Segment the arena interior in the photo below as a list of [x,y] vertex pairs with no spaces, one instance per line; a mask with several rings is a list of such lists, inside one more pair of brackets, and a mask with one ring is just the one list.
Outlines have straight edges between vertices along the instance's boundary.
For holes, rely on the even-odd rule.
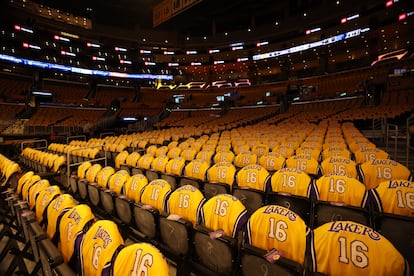
[[414,275],[414,53],[414,4],[408,0],[294,0],[290,1],[212,0],[138,0],[98,1],[4,0],[0,11],[0,275],[9,275],[327,275]]

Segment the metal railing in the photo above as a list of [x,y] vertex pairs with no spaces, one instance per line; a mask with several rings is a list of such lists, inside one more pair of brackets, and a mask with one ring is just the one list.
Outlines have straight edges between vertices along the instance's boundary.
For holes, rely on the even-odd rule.
[[[72,151],[76,151],[94,148],[103,148],[103,145],[94,145],[96,146],[91,146],[79,148],[72,149],[67,152],[66,160],[67,168],[66,172],[67,174],[67,185],[71,184],[70,183],[70,178],[71,170],[70,172],[71,167],[77,166],[83,163],[85,161],[72,163],[70,162],[71,158],[70,159]],[[107,161],[106,152],[104,149],[104,156],[102,157],[97,158],[88,160],[90,162],[95,162],[104,160],[105,168],[107,165]]]
[[35,140],[30,140],[21,142],[21,150],[22,152],[25,147],[23,146],[27,144],[40,143],[44,143],[44,146],[34,147],[32,148],[35,149],[40,150],[47,149],[48,147],[48,141],[45,139],[38,139],[40,140],[33,139]]
[[78,138],[83,138],[83,141],[86,141],[86,135],[78,135],[74,136],[68,136],[66,140],[66,144],[70,145],[69,144],[69,142]]

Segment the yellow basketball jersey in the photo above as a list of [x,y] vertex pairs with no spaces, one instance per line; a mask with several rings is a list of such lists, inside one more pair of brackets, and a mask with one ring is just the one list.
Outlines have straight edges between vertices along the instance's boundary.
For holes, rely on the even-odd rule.
[[213,156],[214,163],[224,162],[233,163],[234,157],[235,159],[235,155],[232,151],[228,150],[226,151],[216,151],[218,152]]
[[212,150],[205,150],[198,152],[196,156],[196,159],[201,160],[209,164],[211,164],[213,156],[215,152]]
[[286,193],[292,195],[300,196],[305,197],[310,197],[310,188],[311,178],[306,173],[295,168],[284,168],[272,174],[271,181],[271,186],[272,192],[282,193]]
[[358,176],[356,164],[353,160],[341,157],[331,157],[326,159],[321,163],[322,173],[325,174],[331,174],[346,175],[355,178],[359,177]]
[[310,232],[304,221],[294,212],[284,207],[276,205],[269,205],[260,208],[253,213],[247,223],[247,236],[249,244],[267,251],[274,249],[276,249],[282,253],[284,257],[304,265],[304,262],[307,236]]
[[235,166],[240,168],[244,167],[248,165],[252,165],[257,164],[257,155],[246,151],[247,152],[242,152],[237,155],[234,160],[234,164]]
[[316,175],[316,176],[321,174],[319,163],[318,161],[312,158],[312,156],[308,155],[295,155],[288,158],[287,157],[286,163],[286,167],[289,168],[295,168],[299,170],[300,170],[312,175]]
[[36,200],[36,208],[35,212],[36,220],[39,224],[43,224],[43,215],[46,209],[50,203],[53,199],[61,194],[60,188],[58,186],[54,185],[53,185],[40,192]]
[[177,147],[174,147],[170,148],[167,154],[167,157],[171,159],[179,158],[181,154],[182,150],[181,148]]
[[90,229],[86,233],[81,245],[81,256],[83,272],[82,275],[87,276],[100,275],[105,265],[112,260],[114,254],[118,248],[124,244],[124,242],[116,224],[114,222],[107,220],[101,220],[94,223]]
[[151,168],[156,171],[161,172],[165,172],[165,169],[167,164],[169,160],[170,159],[166,156],[159,156],[154,159],[151,165]]
[[140,200],[142,192],[145,186],[148,185],[148,179],[142,174],[135,174],[127,180],[127,181],[124,185],[124,193],[128,198],[133,200],[138,203]]
[[363,163],[359,168],[362,181],[365,185],[368,190],[375,187],[379,184],[384,181],[395,180],[410,180],[411,174],[407,167],[393,160],[389,159],[376,159]]
[[358,207],[362,207],[365,205],[366,197],[366,192],[365,185],[356,179],[355,178],[343,175],[333,175],[325,175],[316,180],[316,192],[318,200],[329,202],[337,202],[344,203],[351,206]]
[[154,156],[149,154],[146,154],[142,156],[141,157],[138,161],[137,167],[143,169],[150,169],[152,161],[154,160]]
[[235,179],[236,169],[233,164],[226,162],[219,162],[210,167],[207,172],[207,178],[208,182],[213,183],[220,183],[227,184],[230,186],[230,190],[231,190],[233,183],[234,185]]
[[99,164],[95,164],[89,168],[86,173],[86,180],[90,183],[95,183],[96,179],[96,177],[98,173],[102,168],[103,167]]
[[91,210],[89,206],[85,204],[75,206],[63,215],[59,226],[60,232],[60,250],[64,259],[66,263],[71,259],[74,252],[75,241],[78,236],[83,230],[87,223],[95,220],[95,217]]
[[126,160],[129,155],[128,151],[125,150],[117,154],[116,158],[115,159],[115,168],[119,169],[121,165],[124,165],[126,161]]
[[209,167],[209,164],[203,161],[199,160],[193,160],[186,165],[184,171],[184,176],[204,181],[206,180],[206,173]]
[[295,150],[296,155],[310,155],[313,159],[318,160],[319,160],[320,156],[320,150],[316,148],[304,147],[303,148],[302,146]]
[[30,187],[28,197],[29,206],[30,210],[34,210],[32,209],[34,208],[36,203],[36,199],[39,193],[50,186],[50,184],[48,180],[47,179],[44,179],[40,180]]
[[266,169],[259,165],[248,165],[239,170],[236,175],[236,181],[238,187],[244,187],[253,189],[261,191],[266,191],[268,187],[270,178],[270,174]]
[[175,159],[170,159],[167,164],[165,170],[166,173],[178,176],[182,176],[184,170],[185,164],[185,160],[182,158],[173,158]]
[[366,149],[361,149],[354,152],[356,163],[360,164],[377,159],[388,159],[389,157],[388,153],[378,148],[364,148]]
[[70,194],[62,194],[50,202],[50,203],[46,210],[47,214],[47,222],[46,233],[49,239],[53,239],[55,235],[58,226],[57,224],[59,216],[60,216],[65,212],[76,205],[77,203],[74,199]]
[[162,146],[158,148],[157,149],[157,150],[155,154],[156,157],[166,156],[169,149],[167,146]]
[[166,207],[166,202],[168,197],[171,192],[171,187],[169,183],[165,180],[163,179],[155,179],[145,186],[143,191],[141,195],[141,199],[140,202],[144,204],[150,205],[156,209],[160,211],[165,211]]
[[191,148],[186,148],[188,149],[185,149],[181,152],[180,157],[184,158],[187,162],[188,161],[194,160],[195,156],[196,156],[197,152],[196,150]]
[[137,163],[141,156],[138,152],[132,152],[126,159],[125,163],[127,163],[125,164],[131,167],[136,167],[137,165]]
[[350,159],[351,157],[351,152],[345,147],[341,148],[343,147],[338,148],[337,147],[333,148],[328,148],[324,150],[322,154],[324,160],[333,157],[341,157]]
[[115,193],[119,195],[120,194],[122,189],[123,189],[123,185],[127,182],[130,177],[128,171],[124,170],[120,170],[113,174],[109,180],[108,184],[108,188],[115,192]]
[[21,189],[21,198],[26,201],[28,201],[29,191],[32,186],[36,183],[41,180],[40,176],[38,175],[33,175],[32,177],[24,182]]
[[96,183],[101,187],[105,189],[107,188],[109,178],[115,173],[115,169],[109,166],[107,166],[98,172],[98,173],[96,177]]
[[276,171],[282,169],[285,163],[285,158],[281,155],[277,153],[273,152],[271,152],[261,156],[259,159],[259,164],[263,167],[269,171]]
[[79,166],[77,172],[77,176],[79,179],[83,179],[87,176],[86,175],[87,170],[93,165],[89,162],[84,162],[80,165]]
[[113,275],[128,275],[151,276],[165,276],[169,275],[169,267],[164,257],[160,251],[154,246],[148,243],[136,243],[123,248],[119,253],[114,263]]
[[253,154],[257,155],[258,159],[259,158],[263,155],[267,154],[269,151],[269,146],[261,143],[262,144],[257,144],[253,146],[251,150]]
[[16,192],[19,196],[21,193],[22,188],[23,184],[27,181],[33,176],[34,176],[34,172],[33,171],[29,171],[24,174],[18,179],[18,183],[16,191]]
[[373,197],[375,205],[376,203],[377,210],[381,212],[405,216],[414,217],[414,182],[405,180],[393,180],[381,182],[378,186],[371,190]]
[[386,238],[367,226],[350,221],[337,221],[327,223],[315,229],[313,234],[313,238],[311,244],[312,270],[333,276],[338,275],[370,275],[374,276],[381,275],[404,275],[405,265],[404,259],[391,243]]
[[179,188],[173,192],[170,196],[168,200],[167,207],[167,212],[171,214],[175,214],[191,222],[194,227],[197,223],[201,208],[205,200],[204,195],[195,187],[191,185],[186,185]]
[[246,207],[242,204],[240,200],[233,196],[228,194],[220,194],[211,198],[203,205],[201,214],[202,224],[209,229],[213,231],[219,230],[223,230],[225,235],[235,238],[237,235],[237,233],[246,222],[247,220],[247,211]]

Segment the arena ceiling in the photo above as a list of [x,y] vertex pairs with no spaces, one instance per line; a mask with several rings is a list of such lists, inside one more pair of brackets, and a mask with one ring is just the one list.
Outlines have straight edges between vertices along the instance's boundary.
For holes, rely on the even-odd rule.
[[[332,13],[346,13],[345,10],[355,10],[368,7],[377,1],[371,0],[367,1],[343,0],[292,0],[286,1],[264,0],[201,0],[200,2],[159,25],[154,29],[176,31],[183,35],[191,35],[200,36],[214,33],[230,32],[236,30],[245,30],[263,25],[276,24],[297,16],[299,17],[305,13],[312,15],[317,10],[325,10],[326,17],[332,17]],[[58,8],[76,14],[90,17],[97,23],[105,25],[127,29],[153,29],[153,7],[163,0],[119,0],[113,1],[91,0],[73,0],[69,1],[43,0],[34,0],[34,1],[51,7]],[[298,25],[305,23],[299,20]],[[304,22],[308,18],[302,18]]]

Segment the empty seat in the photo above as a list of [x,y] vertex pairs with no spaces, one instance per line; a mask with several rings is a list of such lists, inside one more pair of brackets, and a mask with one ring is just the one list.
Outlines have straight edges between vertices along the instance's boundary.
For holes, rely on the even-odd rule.
[[185,166],[184,171],[183,177],[181,177],[180,182],[180,186],[189,184],[194,186],[201,190],[203,189],[203,186],[206,181],[207,177],[207,171],[209,168],[209,164],[204,161],[200,160],[192,160]]
[[160,228],[160,241],[166,247],[168,251],[172,253],[176,259],[188,257],[192,250],[192,239],[193,227],[199,223],[201,209],[205,199],[202,193],[195,187],[191,185],[185,185],[172,192],[168,200],[166,213],[161,213],[159,224]]
[[217,162],[207,170],[207,180],[204,184],[203,192],[206,198],[208,199],[218,194],[231,194],[233,185],[235,184],[236,168],[232,163],[224,162]]
[[370,215],[370,208],[365,186],[355,178],[343,175],[325,175],[316,180],[315,187],[316,201],[314,211],[314,227],[317,227],[331,221],[338,221],[351,220],[368,226],[372,226]]
[[99,189],[100,195],[100,199],[102,207],[107,214],[112,215],[115,209],[115,198],[119,195],[120,195],[124,185],[128,180],[130,177],[128,171],[124,170],[119,170],[111,176],[108,182],[107,189],[103,188]]
[[145,186],[141,194],[140,203],[134,203],[134,214],[135,222],[137,230],[143,234],[145,238],[149,240],[156,239],[158,234],[158,229],[159,213],[165,210],[167,202],[168,197],[171,192],[171,188],[170,184],[166,181],[162,179],[155,179]]
[[246,226],[247,236],[247,241],[242,248],[241,265],[243,275],[254,275],[260,272],[267,272],[267,275],[303,275],[305,264],[307,239],[310,233],[310,230],[298,214],[284,207],[276,205],[268,205],[262,207],[255,211],[249,219]]
[[270,174],[266,169],[259,165],[247,165],[238,171],[236,175],[236,184],[233,188],[233,195],[241,200],[241,202],[245,205],[247,209],[249,214],[253,213],[257,209],[265,204],[266,194],[270,186]]
[[239,241],[238,236],[248,217],[246,208],[239,199],[229,194],[220,194],[211,198],[203,205],[201,213],[201,225],[195,227],[194,239],[195,253],[194,259],[196,263],[207,269],[213,273],[223,275],[229,275],[235,270],[237,265],[238,245]]
[[117,217],[123,222],[129,224],[132,222],[133,214],[133,210],[134,202],[139,202],[143,190],[146,185],[148,185],[148,179],[142,174],[136,174],[127,180],[123,187],[123,193],[115,197],[115,206]]
[[309,175],[302,171],[298,170],[295,168],[284,168],[274,173],[271,177],[271,189],[269,189],[267,200],[269,204],[274,204],[282,206],[291,210],[296,213],[305,221],[307,225],[311,226],[312,224],[311,215],[313,214],[311,197],[312,193],[311,179]]

